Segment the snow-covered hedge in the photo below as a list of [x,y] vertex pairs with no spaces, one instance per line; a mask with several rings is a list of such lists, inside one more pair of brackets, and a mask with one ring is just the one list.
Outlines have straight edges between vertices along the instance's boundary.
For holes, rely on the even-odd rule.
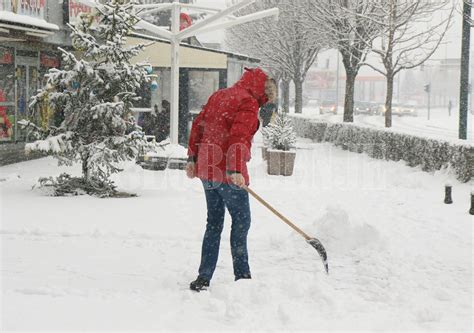
[[359,153],[366,153],[373,158],[397,161],[404,160],[410,166],[420,166],[425,171],[434,171],[447,168],[453,171],[459,181],[467,183],[474,175],[474,149],[473,145],[452,142],[416,136],[382,129],[375,129],[344,123],[330,123],[310,120],[293,116],[294,128],[299,136],[311,139],[316,142],[330,142],[343,149]]

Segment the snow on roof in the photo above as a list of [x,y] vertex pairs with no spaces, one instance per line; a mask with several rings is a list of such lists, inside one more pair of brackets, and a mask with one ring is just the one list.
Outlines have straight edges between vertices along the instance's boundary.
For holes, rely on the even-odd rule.
[[59,30],[59,27],[57,25],[50,23],[43,19],[28,16],[24,15],[20,15],[12,12],[0,11],[0,21],[5,21],[9,23],[33,26],[41,29],[52,30]]

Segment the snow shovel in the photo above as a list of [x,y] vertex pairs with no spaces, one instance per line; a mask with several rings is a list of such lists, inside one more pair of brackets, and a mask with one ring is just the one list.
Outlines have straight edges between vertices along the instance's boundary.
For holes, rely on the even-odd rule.
[[258,195],[252,190],[246,186],[243,186],[243,190],[244,189],[263,205],[271,211],[282,220],[302,236],[304,237],[307,242],[316,249],[321,258],[323,262],[326,273],[328,274],[328,270],[327,253],[324,247],[320,241],[316,238],[311,237],[304,232],[284,216],[275,209]]

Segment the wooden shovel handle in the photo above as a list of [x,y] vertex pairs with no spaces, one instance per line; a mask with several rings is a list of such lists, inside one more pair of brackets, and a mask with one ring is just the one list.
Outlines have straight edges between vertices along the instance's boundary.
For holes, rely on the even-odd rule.
[[311,239],[311,237],[309,236],[294,224],[288,219],[279,212],[268,203],[252,190],[246,186],[241,187],[248,192],[250,194],[258,201],[263,205],[266,207],[282,220],[284,222],[287,224],[307,240]]

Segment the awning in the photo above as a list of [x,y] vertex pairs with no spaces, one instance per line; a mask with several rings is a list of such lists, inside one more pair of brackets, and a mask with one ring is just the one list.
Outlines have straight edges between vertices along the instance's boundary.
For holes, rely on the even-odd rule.
[[33,17],[24,15],[20,15],[12,12],[6,11],[0,11],[0,27],[9,28],[9,29],[25,31],[29,32],[33,32],[37,31],[39,33],[51,34],[55,32],[55,31],[59,31],[59,27],[57,25],[50,23],[43,19]]

